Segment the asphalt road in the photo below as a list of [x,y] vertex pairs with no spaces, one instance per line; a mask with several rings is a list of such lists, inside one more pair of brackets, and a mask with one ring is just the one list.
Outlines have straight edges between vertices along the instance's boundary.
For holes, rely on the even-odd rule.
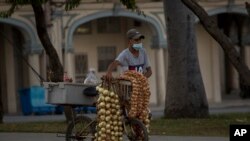
[[[0,141],[63,141],[66,139],[63,137],[57,137],[56,134],[50,133],[0,133]],[[219,137],[195,137],[177,136],[150,136],[150,141],[229,141],[229,138]]]

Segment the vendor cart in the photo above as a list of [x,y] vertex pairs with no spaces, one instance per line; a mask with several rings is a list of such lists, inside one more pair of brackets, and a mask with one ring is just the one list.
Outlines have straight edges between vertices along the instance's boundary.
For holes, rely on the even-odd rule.
[[96,85],[84,84],[80,83],[60,82],[54,83],[56,82],[45,82],[43,83],[45,90],[45,98],[47,103],[58,105],[71,105],[91,106],[95,106],[96,99],[98,94],[97,93],[95,89]]

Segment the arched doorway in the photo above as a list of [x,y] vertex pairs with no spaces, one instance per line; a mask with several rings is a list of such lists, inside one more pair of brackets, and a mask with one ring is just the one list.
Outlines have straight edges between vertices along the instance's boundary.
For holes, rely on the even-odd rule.
[[[24,38],[20,30],[16,27],[6,24],[0,24],[1,32],[0,36],[1,40],[1,49],[0,47],[1,57],[0,61],[1,69],[1,86],[1,95],[4,103],[3,104],[3,111],[6,113],[11,112],[9,113],[14,113],[20,111],[20,102],[18,92],[18,90],[28,84],[28,76],[27,72],[28,68],[24,65],[23,61],[23,57],[26,59],[26,56],[23,56],[23,53],[24,47],[22,46],[24,43]],[[15,104],[10,105],[10,101],[15,101]]]
[[[240,59],[244,62],[250,67],[249,61],[250,63],[249,52],[249,47],[250,43],[249,41],[250,29],[249,27],[250,21],[247,15],[236,13],[223,13],[217,15],[219,28],[230,38],[236,49],[240,54]],[[235,97],[235,96],[239,97],[239,94],[245,90],[241,89],[245,86],[242,86],[241,79],[237,71],[230,62],[226,56],[225,58],[225,83],[224,90],[225,88],[225,93],[224,97]]]
[[[202,75],[207,95],[208,101],[213,102],[220,102],[227,99],[231,99],[240,98],[239,93],[240,89],[239,78],[238,74],[236,71],[228,61],[225,55],[223,50],[217,42],[209,35],[201,24],[197,18],[197,27],[196,25],[197,31],[198,55],[201,68]],[[209,15],[215,19],[220,29],[226,31],[222,28],[227,28],[231,31],[229,33],[234,36],[230,37],[238,51],[240,52],[248,65],[250,67],[248,54],[249,39],[247,39],[249,34],[247,27],[248,22],[246,20],[247,13],[246,13],[245,9],[241,8],[233,7],[221,7],[207,11],[208,15]],[[241,47],[244,43],[243,47],[239,48],[237,44],[238,40],[236,22],[230,25],[228,20],[224,18],[231,19],[236,16],[241,19],[240,23],[244,23],[243,30],[241,37],[242,40]]]
[[0,87],[1,92],[0,92],[3,103],[2,104],[4,113],[15,114],[21,112],[20,100],[18,90],[25,87],[29,87],[30,83],[30,73],[29,75],[30,70],[23,60],[27,60],[30,53],[35,51],[38,43],[36,39],[35,32],[26,24],[22,22],[11,18],[6,19],[0,19],[0,40],[1,44],[0,51],[0,72],[1,77],[0,82]]
[[[107,11],[103,12],[99,12],[76,20],[71,26],[70,25],[67,34],[67,41],[65,50],[73,51],[75,55],[83,55],[79,58],[85,58],[86,61],[82,61],[82,63],[77,63],[73,61],[79,60],[75,58],[71,61],[75,66],[70,68],[76,68],[72,71],[72,75],[85,76],[83,75],[78,75],[77,72],[81,72],[76,69],[79,68],[75,64],[84,64],[88,68],[82,71],[85,74],[89,68],[95,68],[98,72],[99,76],[104,74],[107,68],[107,64],[117,56],[119,52],[120,52],[127,47],[126,34],[127,30],[131,28],[136,28],[144,34],[146,38],[143,42],[148,52],[153,70],[154,76],[150,79],[152,95],[151,104],[158,104],[160,100],[164,100],[165,92],[165,78],[165,72],[163,51],[162,48],[166,46],[166,38],[161,25],[158,25],[162,22],[156,21],[153,17],[148,17],[138,16],[137,14],[129,12],[119,12],[114,16],[112,11]],[[109,50],[109,55],[105,55],[105,57],[100,57],[101,52],[105,52],[105,50]],[[67,64],[71,64],[66,62],[66,69],[70,67]],[[160,81],[157,79],[161,77]],[[82,78],[78,79],[82,81]],[[109,58],[104,58],[106,57],[111,57]],[[161,87],[160,89],[157,87]]]

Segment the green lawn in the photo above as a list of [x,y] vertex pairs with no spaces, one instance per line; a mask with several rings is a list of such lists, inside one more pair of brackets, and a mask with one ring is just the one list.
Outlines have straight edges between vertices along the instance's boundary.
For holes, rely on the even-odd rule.
[[[250,124],[250,113],[233,113],[231,114],[226,114],[212,115],[208,118],[200,119],[162,119],[164,118],[158,119],[153,119],[151,122],[150,134],[155,135],[166,135],[173,136],[177,135],[186,136],[224,136],[228,137],[229,133],[229,124]],[[59,133],[63,133],[66,128],[66,122],[61,122],[56,121],[54,122],[40,122],[18,123],[6,123],[0,124],[0,132],[34,132]]]

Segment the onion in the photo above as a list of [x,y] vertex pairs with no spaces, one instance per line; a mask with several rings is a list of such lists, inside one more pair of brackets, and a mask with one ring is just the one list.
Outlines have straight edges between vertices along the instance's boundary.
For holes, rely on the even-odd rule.
[[110,116],[106,116],[108,117],[105,117],[105,119],[107,122],[110,121],[111,117]]
[[108,128],[106,131],[107,134],[110,134],[111,132],[110,128],[109,130]]
[[101,129],[102,132],[105,132],[106,130],[103,126]]
[[117,120],[118,118],[118,116],[117,115],[113,115],[112,118],[113,120]]
[[105,116],[103,115],[101,115],[100,118],[101,121],[105,120]]
[[106,129],[110,129],[111,125],[110,127],[110,124],[106,124]]
[[100,109],[98,112],[98,114],[105,114],[106,110],[104,109]]
[[106,134],[101,134],[102,139],[103,138],[106,138]]
[[99,88],[99,92],[102,93],[103,93],[104,89],[103,88]]
[[109,109],[111,106],[110,102],[109,104],[108,102],[105,106],[106,109]]
[[106,126],[106,123],[105,122],[101,122],[97,125],[100,127],[101,127],[101,128]]
[[110,110],[106,110],[106,113],[105,114],[109,116],[111,113],[111,111]]
[[117,127],[116,125],[118,124],[117,121],[114,121],[111,123]]
[[110,96],[113,97],[115,96],[115,93],[114,92],[110,92]]
[[109,96],[106,96],[105,99],[106,102],[110,102],[110,100],[111,100]]
[[100,104],[98,106],[101,108],[105,107],[105,102],[100,102]]
[[109,94],[109,91],[105,89],[103,92],[103,94],[104,96]]

